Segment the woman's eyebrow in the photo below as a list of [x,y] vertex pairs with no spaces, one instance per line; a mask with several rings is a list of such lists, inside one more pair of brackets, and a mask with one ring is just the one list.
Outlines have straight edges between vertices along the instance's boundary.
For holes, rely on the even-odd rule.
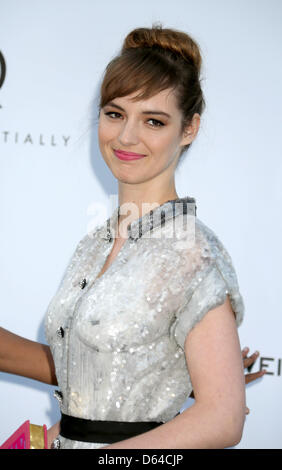
[[[163,115],[169,118],[171,118],[171,116],[167,113],[162,111],[154,110],[146,110],[148,111],[143,111],[142,114],[149,115]],[[120,110],[124,112],[126,111],[122,108],[122,107],[118,105],[113,102],[109,102],[104,106],[111,106],[115,107]]]

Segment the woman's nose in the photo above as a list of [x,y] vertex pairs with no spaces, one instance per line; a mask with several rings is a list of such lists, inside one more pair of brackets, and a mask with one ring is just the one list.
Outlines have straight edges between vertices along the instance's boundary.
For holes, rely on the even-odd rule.
[[120,132],[118,138],[119,142],[123,145],[131,145],[139,143],[138,132],[136,128],[136,124],[132,122],[126,121],[128,122],[125,122],[120,130]]

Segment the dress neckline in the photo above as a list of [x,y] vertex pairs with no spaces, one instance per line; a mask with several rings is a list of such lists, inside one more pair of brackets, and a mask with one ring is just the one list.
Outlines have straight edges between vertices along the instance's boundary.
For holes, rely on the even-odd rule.
[[[195,198],[187,196],[170,200],[169,200],[156,207],[137,219],[132,221],[127,227],[128,234],[128,238],[135,241],[142,237],[142,235],[148,231],[164,225],[169,220],[180,214],[187,214],[195,216],[197,207]],[[120,211],[120,206],[115,208],[112,214],[103,225],[99,235],[104,239],[110,241],[114,238],[117,227],[119,213]]]

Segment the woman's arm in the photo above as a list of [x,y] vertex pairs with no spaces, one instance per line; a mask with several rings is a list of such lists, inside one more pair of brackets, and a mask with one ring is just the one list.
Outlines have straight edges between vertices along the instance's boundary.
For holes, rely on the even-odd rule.
[[[249,367],[253,364],[254,364],[257,359],[259,355],[259,352],[257,351],[250,356],[248,358],[247,355],[250,349],[246,346],[241,352],[243,360],[243,365],[244,369],[248,368]],[[245,374],[245,383],[246,385],[264,376],[267,370],[263,369],[259,371],[258,372]],[[193,390],[188,398],[195,399],[194,395]],[[250,411],[248,407],[246,407],[245,413],[249,415]]]
[[[235,318],[230,301],[229,296],[226,296],[225,303],[207,313],[203,319],[191,330],[186,339],[185,346],[185,353],[190,376],[193,386],[196,404],[214,410],[214,418],[212,422],[212,427],[216,444],[221,448],[233,446],[240,442],[245,421],[245,413],[246,403],[244,370],[240,345]],[[211,429],[207,426],[206,438],[209,439]],[[202,427],[202,436],[206,433]],[[213,445],[213,440],[209,443]]]
[[189,373],[193,386],[195,398],[195,403],[176,417],[152,430],[132,438],[108,445],[102,448],[113,448],[127,449],[134,448],[171,449],[224,448],[231,447],[239,443],[242,436],[245,419],[245,385],[243,365],[237,328],[229,297],[227,297],[225,303],[207,313],[204,317],[187,335],[185,343],[185,352]]
[[16,335],[5,329],[0,327],[0,371],[26,377],[52,385],[57,385],[57,380],[55,372],[55,366],[49,345],[47,345],[32,341]]
[[52,427],[48,429],[47,433],[48,449],[52,448],[51,447],[52,442],[56,439],[60,432],[60,421],[56,423],[52,426]]

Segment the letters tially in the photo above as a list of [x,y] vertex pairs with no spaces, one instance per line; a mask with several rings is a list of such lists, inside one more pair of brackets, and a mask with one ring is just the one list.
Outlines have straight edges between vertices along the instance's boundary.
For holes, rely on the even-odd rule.
[[40,134],[36,136],[30,133],[22,135],[17,132],[12,133],[8,131],[3,131],[2,134],[3,138],[1,140],[5,143],[9,143],[30,145],[51,146],[55,147],[58,146],[62,146],[66,147],[68,144],[71,136],[60,135],[62,136],[55,136],[54,134],[48,135]]

